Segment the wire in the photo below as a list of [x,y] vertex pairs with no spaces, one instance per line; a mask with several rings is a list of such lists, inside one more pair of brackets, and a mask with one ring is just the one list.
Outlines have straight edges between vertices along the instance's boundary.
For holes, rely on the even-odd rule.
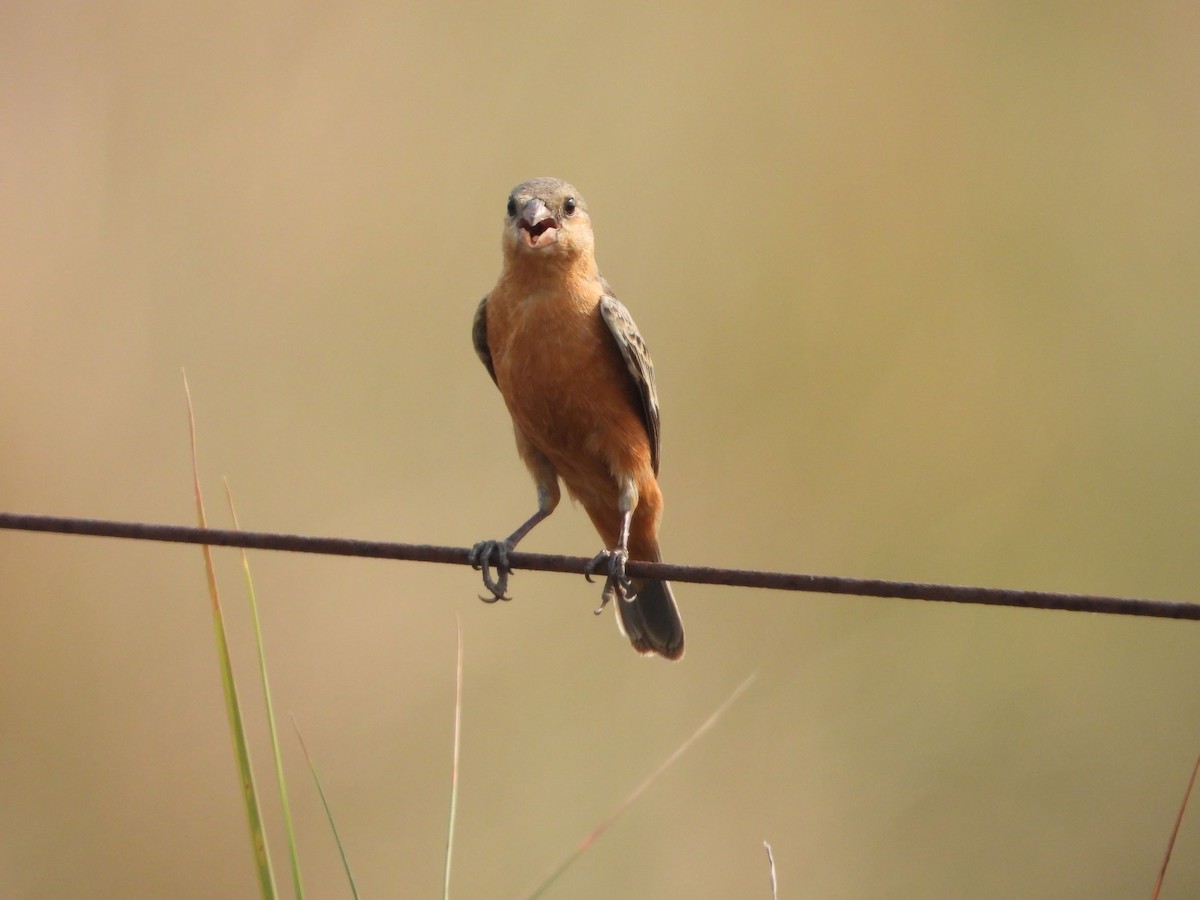
[[[1128,615],[1162,618],[1200,620],[1200,603],[1097,595],[870,579],[656,563],[629,560],[626,572],[632,577],[718,585],[835,594]],[[0,529],[68,534],[344,556],[468,565],[468,548],[323,537],[52,516],[0,513]],[[582,574],[590,558],[513,551],[509,554],[510,568]]]

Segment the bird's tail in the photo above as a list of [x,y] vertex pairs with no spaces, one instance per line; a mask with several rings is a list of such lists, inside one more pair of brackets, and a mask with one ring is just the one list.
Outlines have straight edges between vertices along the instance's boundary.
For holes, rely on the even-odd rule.
[[639,653],[646,654],[656,653],[670,660],[678,660],[683,656],[685,647],[683,625],[669,583],[664,581],[646,581],[634,580],[637,596],[631,600],[616,599],[618,627]]

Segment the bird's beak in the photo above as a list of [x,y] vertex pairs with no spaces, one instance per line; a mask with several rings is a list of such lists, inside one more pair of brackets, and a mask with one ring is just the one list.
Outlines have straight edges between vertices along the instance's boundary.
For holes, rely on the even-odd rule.
[[520,214],[517,224],[521,243],[530,248],[539,249],[553,244],[557,241],[559,224],[541,199],[535,198],[527,201]]

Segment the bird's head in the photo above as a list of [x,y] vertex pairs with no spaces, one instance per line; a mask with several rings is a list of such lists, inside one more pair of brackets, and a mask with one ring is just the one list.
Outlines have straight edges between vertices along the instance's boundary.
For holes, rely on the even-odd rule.
[[523,183],[514,188],[508,197],[503,238],[503,247],[506,257],[513,261],[551,258],[567,262],[584,255],[590,256],[594,247],[592,229],[586,204],[574,186],[553,178],[538,178]]

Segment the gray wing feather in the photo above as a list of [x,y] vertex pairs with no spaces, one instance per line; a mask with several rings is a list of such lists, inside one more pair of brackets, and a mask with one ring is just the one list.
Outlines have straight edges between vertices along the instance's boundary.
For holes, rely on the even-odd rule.
[[653,365],[644,341],[627,309],[612,294],[606,294],[600,300],[600,311],[605,323],[613,336],[642,401],[643,419],[650,441],[653,471],[658,474],[660,454],[660,418]]
[[488,343],[487,328],[487,306],[488,298],[486,295],[480,302],[475,313],[472,330],[472,336],[475,352],[488,371],[493,381],[496,382],[496,376],[493,361]]

